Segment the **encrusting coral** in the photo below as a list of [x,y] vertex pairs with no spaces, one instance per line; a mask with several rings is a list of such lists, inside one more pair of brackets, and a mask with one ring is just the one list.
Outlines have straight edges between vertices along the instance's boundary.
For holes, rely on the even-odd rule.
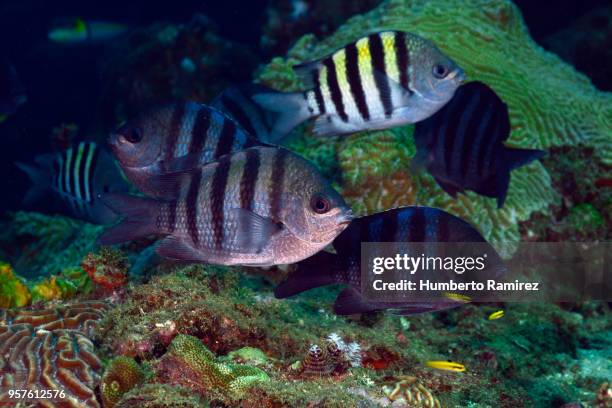
[[135,387],[139,385],[144,381],[145,377],[144,373],[140,366],[131,358],[123,356],[119,356],[110,361],[102,377],[100,390],[105,408],[114,408],[122,396]]
[[35,392],[46,390],[59,393],[56,398],[36,400],[36,406],[49,407],[80,407],[95,408],[100,407],[94,391],[99,381],[99,372],[102,366],[100,361],[94,352],[94,346],[88,338],[75,330],[44,330],[28,324],[17,324],[7,325],[1,324],[0,329],[0,366],[3,374],[0,378],[0,401],[10,401],[8,390],[25,389]]
[[384,391],[390,401],[401,401],[410,405],[407,406],[417,408],[441,408],[441,405],[439,401],[431,392],[431,391],[421,384],[416,377],[410,376],[404,376],[392,387],[384,386]]
[[[304,89],[291,65],[320,58],[370,31],[393,30],[410,31],[429,39],[450,56],[466,71],[469,80],[480,80],[492,87],[508,105],[513,129],[507,144],[518,147],[545,149],[552,146],[581,144],[594,147],[597,155],[606,163],[612,163],[612,145],[608,142],[612,130],[612,95],[595,89],[586,77],[540,47],[531,39],[518,9],[511,1],[475,0],[466,1],[450,0],[431,2],[420,0],[387,0],[370,12],[351,18],[331,36],[319,42],[311,35],[304,36],[284,58],[274,58],[258,75],[257,81],[279,90],[292,91]],[[366,132],[352,136],[344,143],[333,143],[343,171],[341,186],[354,210],[360,214],[383,210],[383,205],[406,205],[413,204],[435,206],[467,219],[477,226],[487,240],[499,243],[517,242],[519,238],[518,222],[529,219],[532,213],[546,210],[556,197],[548,173],[540,163],[536,162],[513,171],[507,200],[503,209],[497,210],[494,200],[482,197],[470,192],[455,199],[444,193],[428,175],[406,173],[400,176],[397,172],[410,170],[407,154],[412,156],[412,148],[398,142],[393,150],[386,144],[374,143],[360,154],[365,160],[355,159],[364,141],[396,138],[398,133],[411,132],[412,126],[403,128],[370,133]],[[397,189],[406,189],[408,193],[391,200],[380,199],[386,195],[393,195],[393,187],[366,188],[365,194],[354,194],[355,186],[373,186],[389,179],[401,180]],[[378,168],[369,163],[379,157],[386,158]],[[321,144],[329,143],[330,138],[319,138]],[[288,145],[303,144],[299,138]]]
[[89,276],[94,283],[110,290],[117,289],[126,285],[128,278],[129,262],[124,253],[117,249],[110,247],[104,247],[99,251],[90,253],[85,257],[81,263],[81,267]]
[[171,344],[167,352],[160,360],[157,369],[157,375],[163,382],[190,388],[204,396],[225,400],[231,400],[241,397],[246,390],[255,383],[269,381],[268,375],[263,371],[255,367],[219,361],[214,354],[203,345],[200,340],[192,336],[178,335]]

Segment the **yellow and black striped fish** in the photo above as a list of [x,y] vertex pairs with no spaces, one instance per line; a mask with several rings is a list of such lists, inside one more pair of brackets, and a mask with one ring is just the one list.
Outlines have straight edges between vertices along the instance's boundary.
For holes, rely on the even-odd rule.
[[96,143],[83,141],[57,154],[46,154],[36,157],[35,164],[15,163],[32,179],[33,185],[26,195],[24,202],[27,206],[42,202],[45,192],[51,192],[59,201],[59,211],[65,212],[74,217],[97,223],[103,224],[115,222],[117,215],[97,198],[99,194],[111,192],[128,192],[128,184],[112,157],[107,151],[100,148]]
[[126,176],[141,192],[154,197],[162,197],[161,193],[150,181],[153,176],[167,173],[187,170],[218,159],[223,155],[239,151],[246,148],[260,144],[229,117],[216,109],[205,105],[191,102],[182,102],[165,105],[147,112],[123,125],[109,137],[109,143]]
[[414,34],[398,31],[386,31],[368,35],[319,60],[294,66],[296,72],[307,86],[305,92],[289,93],[263,93],[252,96],[254,100],[264,108],[280,114],[272,131],[271,141],[278,141],[296,126],[308,118],[317,117],[314,128],[315,133],[321,135],[344,134],[369,129],[382,129],[420,121],[430,116],[447,103],[464,78],[463,70],[432,43]]
[[223,156],[217,161],[198,167],[186,172],[170,173],[152,178],[160,189],[169,191],[175,200],[157,200],[118,194],[104,195],[102,200],[126,218],[122,223],[107,230],[99,240],[104,245],[127,241],[154,234],[166,236],[157,247],[157,252],[164,257],[178,260],[228,265],[254,265],[261,266],[294,263],[320,251],[345,229],[352,218],[350,210],[341,197],[308,161],[282,148],[266,147],[253,147],[237,153]]

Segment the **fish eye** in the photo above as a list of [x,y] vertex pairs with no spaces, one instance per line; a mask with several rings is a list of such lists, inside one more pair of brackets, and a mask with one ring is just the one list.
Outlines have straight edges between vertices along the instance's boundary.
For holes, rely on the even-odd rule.
[[448,67],[442,64],[435,64],[433,68],[433,75],[437,78],[441,79],[446,77],[449,73],[450,71]]
[[320,195],[316,195],[312,198],[311,203],[311,207],[314,212],[318,214],[323,214],[329,212],[331,208],[331,204],[329,200],[326,198]]
[[131,143],[139,143],[142,139],[143,138],[142,131],[137,127],[132,127],[128,129],[127,130],[124,134],[125,139]]

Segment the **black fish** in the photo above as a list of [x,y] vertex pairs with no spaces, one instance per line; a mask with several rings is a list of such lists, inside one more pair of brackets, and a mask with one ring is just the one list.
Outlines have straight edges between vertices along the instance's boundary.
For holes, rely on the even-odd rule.
[[252,136],[263,142],[273,142],[270,137],[276,116],[273,112],[265,110],[252,100],[252,96],[261,93],[270,92],[270,89],[258,84],[245,83],[230,87],[225,90],[212,101],[210,105],[222,111],[233,119],[247,131]]
[[95,223],[104,224],[116,221],[117,215],[98,198],[98,194],[112,192],[127,192],[129,188],[127,183],[110,153],[103,149],[93,142],[81,142],[57,154],[43,154],[35,158],[35,164],[14,163],[29,176],[33,184],[24,199],[24,204],[28,206],[42,202],[45,194],[51,192],[59,201],[59,211],[65,212],[74,217]]
[[[309,289],[332,284],[343,283],[349,285],[338,296],[334,304],[335,313],[343,315],[381,310],[392,309],[398,314],[413,314],[440,310],[457,306],[462,303],[452,299],[444,298],[434,301],[417,301],[404,303],[392,302],[368,302],[361,295],[361,242],[462,242],[469,243],[486,242],[474,227],[461,219],[436,208],[424,207],[402,207],[355,219],[332,243],[336,253],[321,252],[310,258],[300,262],[296,271],[289,275],[288,279],[277,286],[275,293],[276,298],[285,298]],[[503,263],[493,248],[488,246],[488,267],[485,271],[492,278],[504,271]]]
[[510,133],[510,123],[507,106],[486,84],[479,82],[472,82],[459,87],[454,96],[448,104],[430,118],[416,124],[414,135],[417,149],[415,164],[425,166],[442,189],[453,197],[466,190],[472,190],[481,195],[497,198],[498,208],[503,206],[507,193],[511,171],[546,155],[545,151],[539,150],[507,148],[504,144]]
[[18,107],[27,101],[27,96],[24,88],[18,77],[15,69],[13,65],[6,61],[0,61],[0,122],[1,122],[16,111]]

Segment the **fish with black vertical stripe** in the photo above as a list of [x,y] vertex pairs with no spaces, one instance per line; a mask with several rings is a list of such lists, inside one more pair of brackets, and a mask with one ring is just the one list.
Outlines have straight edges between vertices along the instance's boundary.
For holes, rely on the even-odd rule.
[[[348,286],[337,296],[334,306],[335,313],[345,315],[389,309],[398,314],[411,314],[435,311],[458,306],[459,302],[442,296],[434,301],[415,300],[404,302],[373,302],[365,300],[361,295],[361,242],[378,242],[469,243],[487,243],[480,233],[467,222],[442,210],[434,208],[413,206],[398,208],[354,219],[349,226],[332,243],[335,253],[323,251],[299,263],[296,270],[275,288],[276,298],[285,298],[313,288],[334,284],[344,284]],[[487,262],[483,274],[492,279],[504,273],[505,269],[503,262],[492,246],[486,244]]]
[[257,84],[246,83],[234,85],[226,89],[211,102],[211,106],[218,109],[233,119],[251,135],[261,142],[272,142],[270,136],[276,116],[274,112],[264,109],[253,100],[253,95],[272,91],[271,89]]
[[109,143],[126,176],[138,189],[147,195],[159,198],[160,192],[149,182],[152,176],[186,170],[216,160],[222,156],[256,145],[260,144],[230,118],[216,109],[205,105],[192,102],[179,102],[162,106],[151,110],[124,124],[110,136]]
[[100,243],[105,245],[128,241],[151,235],[164,236],[156,249],[160,255],[171,259],[215,264],[264,266],[297,262],[321,250],[346,228],[352,218],[350,210],[341,197],[308,161],[282,148],[266,147],[252,147],[240,152],[223,156],[219,160],[185,172],[164,174],[153,178],[158,189],[169,192],[173,200],[158,200],[125,195],[104,195],[101,199],[124,217],[123,222],[107,230],[100,238]]
[[[36,157],[33,164],[14,163],[29,176],[32,181],[33,185],[24,198],[24,204],[28,207],[37,206],[44,206],[44,210],[51,212],[58,212],[91,222],[101,224],[111,223],[117,220],[117,215],[98,198],[98,194],[113,192],[127,192],[129,188],[128,182],[123,176],[116,162],[110,153],[95,143],[83,141],[61,152],[54,154],[44,154]],[[45,200],[50,192],[56,200]]]
[[510,120],[507,106],[492,89],[482,82],[471,82],[460,87],[450,102],[438,112],[426,120],[416,124],[414,135],[417,148],[417,154],[414,161],[414,168],[425,167],[444,191],[454,197],[466,190],[471,190],[479,194],[497,199],[498,208],[502,207],[505,201],[509,184],[511,171],[544,156],[546,152],[542,150],[509,148],[504,145],[510,134]]
[[287,93],[263,93],[254,95],[252,99],[266,109],[277,113],[278,117],[271,132],[270,141],[277,142],[303,121],[316,117],[314,132],[319,135],[343,134],[372,129],[383,129],[417,122],[432,115],[449,101],[464,78],[464,72],[456,63],[438,49],[432,42],[411,33],[398,31],[386,31],[371,34],[347,45],[322,59],[293,66],[307,88],[303,92]]

